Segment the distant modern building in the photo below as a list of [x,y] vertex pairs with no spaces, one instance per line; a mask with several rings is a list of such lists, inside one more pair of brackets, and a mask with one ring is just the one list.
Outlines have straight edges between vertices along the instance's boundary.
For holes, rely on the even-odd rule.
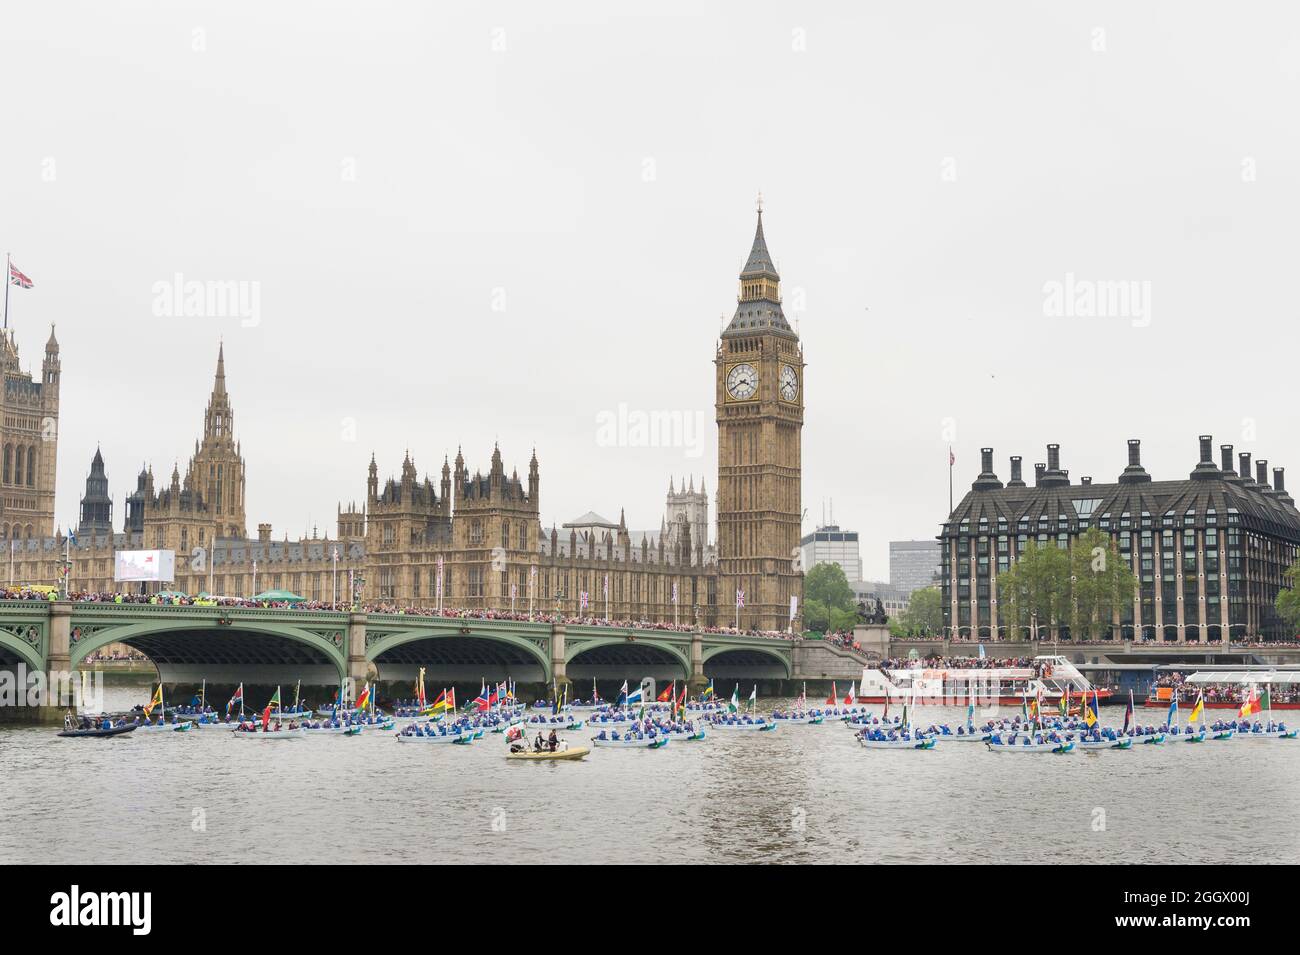
[[909,594],[913,591],[935,585],[939,582],[942,551],[937,540],[910,540],[906,541],[890,541],[889,546],[889,557],[890,589]]
[[[1258,459],[1253,476],[1250,453],[1241,453],[1235,470],[1232,445],[1221,446],[1221,464],[1214,463],[1211,436],[1200,436],[1199,460],[1186,479],[1155,482],[1140,464],[1140,441],[1128,441],[1128,465],[1113,483],[1095,483],[1087,475],[1073,481],[1060,464],[1059,445],[1047,445],[1047,462],[1036,464],[1032,487],[1021,478],[1021,457],[1011,456],[1010,480],[1004,485],[993,471],[993,450],[982,449],[982,471],[942,527],[942,588],[946,630],[953,634],[979,638],[1028,636],[1028,628],[1010,626],[998,603],[997,578],[1031,542],[1068,548],[1079,535],[1094,527],[1110,537],[1138,580],[1132,602],[1114,614],[1110,636],[1117,639],[1216,641],[1293,637],[1273,607],[1279,591],[1291,584],[1282,576],[1300,553],[1300,513],[1284,486],[1283,468],[1273,468],[1271,485],[1266,461]],[[1039,638],[1068,637],[1068,627],[1039,621]]]
[[838,564],[844,571],[846,578],[851,582],[861,581],[862,567],[859,548],[859,536],[858,532],[842,530],[838,525],[831,524],[817,528],[814,532],[801,538],[801,549],[803,565],[806,573],[818,564],[831,563]]

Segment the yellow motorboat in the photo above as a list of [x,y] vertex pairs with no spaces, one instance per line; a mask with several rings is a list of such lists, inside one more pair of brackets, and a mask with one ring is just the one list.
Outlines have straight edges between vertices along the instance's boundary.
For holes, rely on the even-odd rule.
[[507,753],[506,758],[512,760],[548,761],[561,760],[580,760],[590,753],[590,747],[580,746],[558,750],[554,752],[547,750],[540,751],[528,750]]

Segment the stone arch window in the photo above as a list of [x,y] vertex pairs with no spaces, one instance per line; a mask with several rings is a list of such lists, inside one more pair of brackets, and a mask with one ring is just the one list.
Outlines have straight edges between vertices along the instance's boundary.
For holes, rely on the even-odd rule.
[[18,445],[15,450],[15,464],[11,483],[18,485],[23,484],[23,479],[25,460],[25,450],[22,445]]
[[36,449],[33,447],[28,449],[27,460],[26,485],[30,487],[35,487],[35,481]]
[[5,444],[3,454],[3,483],[7,484],[11,483],[13,449],[11,444]]
[[509,549],[510,545],[510,524],[509,520],[503,520],[501,528],[501,545],[503,549]]

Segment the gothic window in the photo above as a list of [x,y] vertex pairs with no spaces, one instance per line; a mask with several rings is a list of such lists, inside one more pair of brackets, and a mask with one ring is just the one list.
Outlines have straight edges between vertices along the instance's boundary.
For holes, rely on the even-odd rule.
[[6,444],[4,448],[3,457],[3,483],[7,484],[11,483],[12,466],[12,456],[13,452],[12,445]]
[[26,484],[30,487],[35,487],[35,475],[36,453],[35,447],[28,450],[27,461],[27,465]]
[[483,541],[483,528],[481,519],[475,518],[470,523],[469,538],[470,544],[481,544]]
[[23,481],[25,457],[25,449],[20,445],[16,448],[15,465],[12,484],[21,485]]
[[525,522],[521,522],[518,529],[518,550],[527,550],[527,525]]
[[392,545],[395,540],[395,532],[392,524],[385,524],[383,527],[383,543],[386,545]]
[[510,522],[506,520],[502,522],[501,533],[501,545],[503,549],[509,549],[510,545]]

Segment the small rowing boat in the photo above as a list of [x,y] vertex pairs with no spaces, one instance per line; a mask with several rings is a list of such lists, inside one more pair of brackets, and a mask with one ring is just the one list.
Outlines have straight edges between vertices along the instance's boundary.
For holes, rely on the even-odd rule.
[[231,736],[240,739],[256,739],[265,741],[278,740],[300,740],[304,738],[304,733],[300,728],[292,729],[275,729],[263,730],[259,728],[251,730],[233,730]]
[[669,741],[666,737],[658,735],[652,737],[644,736],[607,736],[603,733],[590,739],[593,747],[651,749],[660,749],[666,747]]
[[399,733],[394,736],[399,742],[410,743],[463,745],[471,744],[476,737],[473,733],[449,733],[444,735],[434,734],[426,734],[422,735]]
[[872,749],[925,750],[935,749],[936,741],[934,737],[916,738],[908,738],[904,737],[877,739],[865,737],[859,734],[856,737],[863,748]]
[[505,755],[508,760],[532,761],[569,761],[582,760],[591,752],[590,748],[585,746],[558,750],[554,752],[546,751],[537,752],[531,751],[510,752]]
[[105,738],[127,734],[137,729],[139,725],[133,723],[107,728],[98,728],[78,729],[68,728],[57,733],[58,737],[71,738]]
[[1121,737],[1117,738],[1081,739],[1076,744],[1081,751],[1097,751],[1110,749],[1123,750],[1128,750],[1132,748],[1132,737]]
[[1041,753],[1046,752],[1060,754],[1071,753],[1075,747],[1075,742],[1068,740],[1036,740],[1026,736],[1019,739],[1003,740],[998,734],[994,734],[989,740],[985,741],[989,750],[995,752],[1034,753]]

